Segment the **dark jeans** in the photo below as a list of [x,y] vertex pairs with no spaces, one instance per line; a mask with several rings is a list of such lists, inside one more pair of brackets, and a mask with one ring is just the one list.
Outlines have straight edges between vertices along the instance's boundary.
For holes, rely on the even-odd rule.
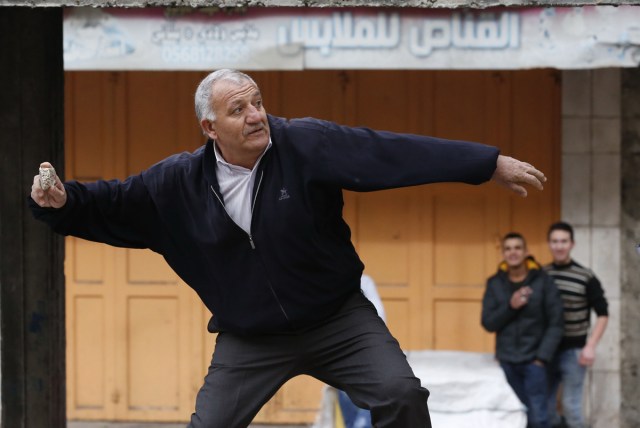
[[211,365],[196,399],[196,404],[189,428],[246,428],[259,410],[286,381],[298,375],[307,374],[347,393],[358,407],[370,409],[373,423],[377,428],[432,428],[427,405],[428,392],[414,375],[397,341],[393,338],[371,303],[360,293],[354,293],[338,312],[319,325],[294,332],[248,336],[242,336],[224,332],[219,333]]
[[501,366],[504,371],[508,382],[520,400],[527,407],[528,428],[550,428],[547,405],[548,399],[548,376],[546,368],[532,363],[525,363],[517,364],[505,362],[500,362]]
[[371,415],[369,410],[359,408],[353,403],[344,391],[338,391],[338,399],[344,422],[345,428],[371,428]]
[[550,376],[551,380],[549,394],[549,404],[550,422],[559,426],[561,419],[557,412],[556,400],[559,385],[562,384],[562,413],[568,428],[583,428],[586,426],[584,421],[582,409],[583,388],[586,371],[586,367],[579,364],[579,355],[582,348],[570,348],[557,353],[555,358],[550,367]]

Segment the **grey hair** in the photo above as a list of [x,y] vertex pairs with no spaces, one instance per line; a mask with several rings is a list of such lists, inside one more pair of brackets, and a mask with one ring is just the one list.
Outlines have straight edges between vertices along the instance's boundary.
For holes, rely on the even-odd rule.
[[248,81],[257,86],[254,80],[248,75],[237,70],[231,69],[221,69],[213,72],[206,76],[200,83],[195,94],[195,110],[199,123],[204,119],[215,121],[215,113],[212,107],[212,99],[211,99],[213,87],[218,81],[227,80],[240,84]]

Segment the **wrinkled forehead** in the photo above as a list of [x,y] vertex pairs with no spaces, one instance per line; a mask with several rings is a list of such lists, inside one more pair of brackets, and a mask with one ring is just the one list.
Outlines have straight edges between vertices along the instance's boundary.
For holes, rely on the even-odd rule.
[[214,83],[212,89],[212,101],[214,105],[218,104],[225,105],[247,98],[251,98],[260,95],[260,91],[256,84],[250,80],[246,79],[224,79]]
[[259,90],[256,83],[252,80],[243,76],[228,76],[216,81],[212,83],[211,89],[213,94],[227,91],[236,88],[253,88]]

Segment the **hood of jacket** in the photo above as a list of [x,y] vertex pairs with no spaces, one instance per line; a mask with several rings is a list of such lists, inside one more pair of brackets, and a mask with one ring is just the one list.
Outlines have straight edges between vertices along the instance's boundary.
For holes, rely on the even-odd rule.
[[[527,256],[524,262],[526,266],[528,272],[537,271],[541,271],[543,266],[537,262],[533,256]],[[506,261],[502,261],[498,266],[498,274],[504,274],[508,273],[508,266]]]

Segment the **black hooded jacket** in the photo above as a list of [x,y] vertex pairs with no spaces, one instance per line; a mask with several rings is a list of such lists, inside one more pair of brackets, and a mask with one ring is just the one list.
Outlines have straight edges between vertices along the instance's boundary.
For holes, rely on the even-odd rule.
[[528,274],[522,286],[530,286],[533,291],[526,305],[518,309],[513,309],[510,304],[511,296],[517,290],[509,280],[506,263],[501,263],[497,273],[488,279],[482,305],[482,325],[487,331],[496,333],[496,357],[501,361],[512,363],[527,363],[538,359],[546,363],[550,362],[563,336],[563,303],[559,292],[552,278],[545,273],[533,258],[526,259]]

